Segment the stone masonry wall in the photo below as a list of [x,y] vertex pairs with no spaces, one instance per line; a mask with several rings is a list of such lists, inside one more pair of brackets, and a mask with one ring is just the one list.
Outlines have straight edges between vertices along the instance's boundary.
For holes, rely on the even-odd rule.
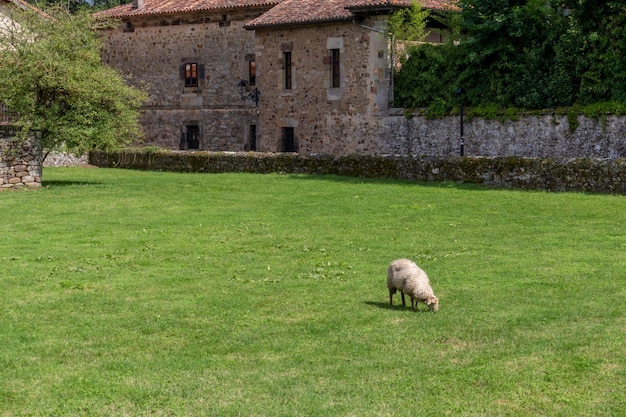
[[[103,32],[105,47],[102,56],[103,62],[118,69],[135,84],[147,86],[150,99],[143,107],[141,122],[144,127],[145,137],[144,144],[178,150],[181,137],[189,125],[198,127],[200,134],[200,149],[215,150],[244,150],[249,144],[249,126],[257,123],[254,105],[241,99],[236,86],[240,79],[248,80],[248,62],[254,59],[254,33],[243,28],[245,23],[258,15],[262,9],[248,8],[240,11],[199,11],[192,14],[176,14],[153,17],[139,15],[123,23],[119,28]],[[186,87],[180,68],[187,63],[198,63],[199,86],[195,87]]]
[[215,173],[229,172],[264,173],[291,173],[325,175],[329,174],[369,178],[389,178],[413,181],[450,181],[500,187],[556,191],[597,192],[601,193],[626,194],[626,158],[617,160],[580,158],[567,160],[535,158],[497,157],[492,158],[456,157],[348,155],[342,156],[332,156],[328,155],[308,156],[290,153],[229,153],[162,151],[147,150],[111,153],[91,152],[88,161],[95,166],[163,171]]
[[[516,121],[510,120],[502,121],[479,118],[464,121],[465,156],[500,157],[559,158],[603,158],[616,159],[626,157],[626,116],[606,116],[597,119],[578,116],[578,126],[570,126],[567,116],[551,114],[533,116],[520,116]],[[406,116],[402,110],[396,110],[380,116],[379,151],[383,154],[423,155],[438,156],[455,156],[460,154],[460,123],[459,116],[430,120],[418,115]]]
[[[381,26],[381,21],[377,18],[364,20],[363,25],[348,22],[256,30],[256,54],[261,88],[259,150],[269,152],[279,152],[284,150],[281,142],[284,128],[293,128],[297,152],[305,154],[327,154],[342,155],[355,153],[364,154],[379,153],[379,142],[381,138],[377,136],[377,119],[374,115],[389,108],[390,64],[386,39],[381,33],[364,27]],[[340,86],[333,88],[331,82],[330,50],[339,50]],[[285,88],[285,53],[291,53],[291,88]]]
[[40,148],[37,144],[37,140],[20,140],[16,139],[9,133],[0,131],[0,191],[11,189],[32,188],[37,188],[41,186],[42,166],[41,160],[42,156]]

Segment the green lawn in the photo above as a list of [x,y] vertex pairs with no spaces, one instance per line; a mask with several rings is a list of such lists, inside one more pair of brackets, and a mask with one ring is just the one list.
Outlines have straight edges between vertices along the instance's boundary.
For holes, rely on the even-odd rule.
[[[626,416],[626,197],[495,190],[474,186],[367,180],[329,176],[159,173],[109,169],[45,168],[42,190],[0,193],[0,416]],[[391,309],[385,282],[388,262],[399,257],[413,258],[429,275],[440,304],[439,312],[412,312],[398,303]]]

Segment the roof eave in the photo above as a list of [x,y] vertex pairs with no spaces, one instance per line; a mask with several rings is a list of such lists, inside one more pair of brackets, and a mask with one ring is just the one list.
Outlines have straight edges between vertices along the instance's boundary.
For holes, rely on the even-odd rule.
[[297,22],[275,23],[252,25],[244,25],[244,28],[248,30],[253,30],[275,28],[296,27],[336,23],[350,22],[353,20],[353,16],[342,18],[322,19],[312,20]]
[[130,10],[126,9],[114,14],[106,14],[107,10],[102,11],[95,14],[96,16],[106,18],[120,19],[140,17],[149,17],[170,15],[217,11],[227,11],[256,8],[259,9],[267,9],[268,7],[272,7],[279,4],[282,0],[278,0],[270,2],[264,4],[244,5],[235,6],[231,5],[221,7],[217,6],[216,7],[192,8],[184,10],[162,11],[155,12],[153,11],[143,9],[132,9]]

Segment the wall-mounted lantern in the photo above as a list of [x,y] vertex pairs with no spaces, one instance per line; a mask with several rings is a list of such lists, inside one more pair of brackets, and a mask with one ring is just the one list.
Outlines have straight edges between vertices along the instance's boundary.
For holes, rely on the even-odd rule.
[[239,90],[240,95],[242,100],[246,101],[247,100],[253,101],[258,108],[259,98],[260,94],[259,90],[255,87],[252,91],[246,94],[248,85],[246,81],[242,79],[236,86]]

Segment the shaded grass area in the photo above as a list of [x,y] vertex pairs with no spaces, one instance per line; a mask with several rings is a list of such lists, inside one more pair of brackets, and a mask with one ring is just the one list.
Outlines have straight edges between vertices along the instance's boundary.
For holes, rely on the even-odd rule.
[[[108,169],[46,168],[42,190],[1,194],[0,259],[0,415],[190,416],[275,415],[399,416],[428,415],[621,415],[626,413],[624,272],[626,265],[626,197],[508,191],[452,184],[421,184],[325,176],[221,174],[215,175],[144,172]],[[384,274],[390,261],[400,257],[412,258],[427,271],[440,302],[439,313],[413,312],[399,305],[389,306]]]

